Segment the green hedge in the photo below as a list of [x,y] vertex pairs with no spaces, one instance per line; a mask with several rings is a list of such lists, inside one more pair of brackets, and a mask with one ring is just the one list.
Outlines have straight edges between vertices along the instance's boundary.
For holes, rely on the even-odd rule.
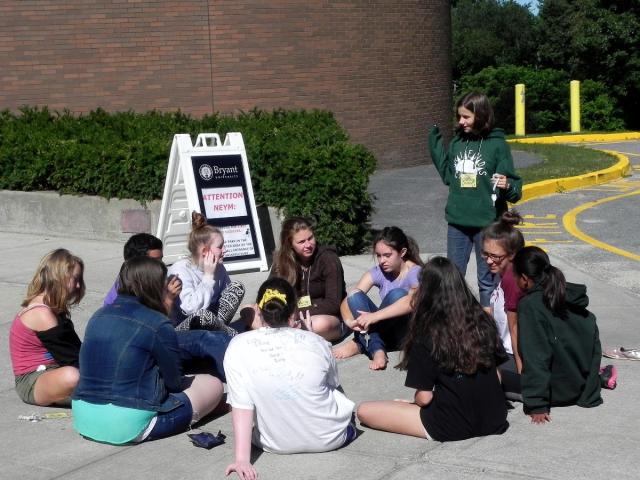
[[[524,83],[526,88],[526,133],[546,133],[566,131],[570,130],[569,99],[569,74],[561,70],[547,69],[536,70],[532,68],[515,66],[489,67],[476,74],[462,77],[457,88],[461,94],[474,90],[486,93],[492,102],[496,117],[496,125],[504,129],[509,133],[513,133],[515,128],[515,84]],[[624,126],[620,111],[604,84],[588,79],[581,82],[581,125],[583,130],[591,131],[600,130],[623,130]]]
[[252,181],[257,202],[282,209],[285,215],[303,215],[313,217],[318,221],[317,235],[321,242],[336,245],[341,253],[357,253],[365,246],[372,201],[367,189],[369,178],[375,167],[375,158],[363,146],[350,143],[347,135],[329,111],[253,111],[233,116],[211,115],[196,119],[182,113],[134,112],[108,113],[100,109],[81,116],[50,111],[46,108],[24,107],[18,115],[7,111],[0,112],[0,188],[25,191],[52,190],[63,193],[99,195],[108,198],[132,198],[143,202],[161,198],[171,142],[175,133],[190,133],[193,141],[198,133],[209,132],[219,133],[223,139],[227,132],[240,131],[243,135],[251,170]]

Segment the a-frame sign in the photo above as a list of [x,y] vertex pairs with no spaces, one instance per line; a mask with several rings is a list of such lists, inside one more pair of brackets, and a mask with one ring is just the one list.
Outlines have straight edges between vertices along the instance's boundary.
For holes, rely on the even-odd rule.
[[191,226],[191,211],[203,213],[209,223],[222,231],[225,241],[226,252],[224,262],[227,271],[252,270],[264,271],[268,269],[243,140],[241,133],[228,133],[223,143],[217,133],[201,133],[192,146],[190,134],[176,134],[172,143],[159,220],[156,234],[164,243],[164,261],[169,264],[188,254],[187,239]]

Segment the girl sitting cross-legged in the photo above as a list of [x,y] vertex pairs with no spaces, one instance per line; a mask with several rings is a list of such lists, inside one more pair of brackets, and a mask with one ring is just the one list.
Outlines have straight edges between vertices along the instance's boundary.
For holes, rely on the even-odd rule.
[[122,264],[118,280],[118,295],[113,303],[98,310],[89,320],[80,354],[80,380],[74,393],[72,402],[74,427],[84,437],[105,443],[116,444],[134,443],[167,437],[187,430],[192,424],[212,411],[222,398],[223,388],[221,381],[213,376],[204,374],[187,377],[181,375],[179,346],[176,332],[169,320],[163,298],[167,270],[163,263],[150,257],[135,257]]
[[182,287],[170,316],[177,330],[201,329],[208,330],[222,330],[233,336],[237,332],[228,326],[239,307],[245,292],[244,284],[231,280],[224,266],[223,260],[225,255],[224,238],[221,230],[209,224],[203,215],[194,211],[192,215],[192,229],[188,237],[189,258],[179,260],[169,267],[170,278],[177,276],[180,280]]
[[[336,358],[345,358],[364,352],[371,360],[369,367],[373,370],[385,369],[388,362],[386,352],[399,349],[406,334],[411,308],[411,300],[418,286],[418,280],[422,264],[417,244],[398,227],[386,227],[375,236],[373,243],[374,251],[378,264],[366,272],[359,281],[354,289],[342,303],[341,310],[343,320],[354,332],[354,339],[334,349],[333,353]],[[382,302],[378,308],[366,294],[374,286],[378,288]]]
[[228,402],[232,407],[232,418],[235,440],[235,461],[225,469],[227,475],[235,471],[242,480],[257,478],[257,473],[250,461],[251,443],[268,452],[281,454],[311,452],[324,452],[340,448],[354,439],[357,434],[351,421],[354,404],[341,392],[335,360],[331,355],[330,344],[316,333],[300,329],[302,322],[296,315],[296,296],[292,285],[282,278],[272,277],[263,283],[258,292],[257,300],[259,311],[255,318],[263,324],[260,328],[237,335],[229,344],[224,361],[228,390]]

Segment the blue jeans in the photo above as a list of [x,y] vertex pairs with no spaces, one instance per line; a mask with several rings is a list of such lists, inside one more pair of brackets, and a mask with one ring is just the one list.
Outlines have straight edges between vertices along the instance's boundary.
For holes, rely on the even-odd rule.
[[173,397],[177,399],[181,402],[180,406],[167,412],[158,412],[156,423],[145,441],[161,439],[187,431],[191,423],[193,414],[191,402],[184,392],[169,394]]
[[223,365],[224,356],[229,343],[232,337],[221,331],[193,330],[176,331],[179,349],[179,354],[185,373],[208,373],[217,377],[223,382],[227,382],[226,381]]
[[475,251],[477,270],[477,277],[480,301],[480,304],[484,307],[490,306],[490,296],[495,287],[495,279],[486,262],[481,256],[482,248],[482,228],[476,227],[465,227],[449,224],[447,235],[447,258],[451,260],[458,268],[463,275],[466,275],[466,269],[470,258],[472,247]]
[[[358,345],[361,351],[371,358],[376,351],[380,350],[387,351],[391,351],[400,349],[407,331],[409,315],[384,320],[370,326],[368,333],[368,342],[364,333],[354,332],[354,340]],[[389,291],[378,308],[369,297],[364,293],[360,291],[354,292],[347,297],[347,303],[354,318],[358,318],[359,311],[368,312],[374,312],[389,306],[408,294],[406,290],[397,288]]]

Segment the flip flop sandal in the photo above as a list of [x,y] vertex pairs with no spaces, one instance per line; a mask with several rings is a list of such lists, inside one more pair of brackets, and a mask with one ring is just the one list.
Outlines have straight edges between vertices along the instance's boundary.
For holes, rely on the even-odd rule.
[[617,348],[607,349],[603,351],[602,355],[606,357],[615,359],[634,360],[640,360],[640,349],[628,349],[624,347],[615,347]]

